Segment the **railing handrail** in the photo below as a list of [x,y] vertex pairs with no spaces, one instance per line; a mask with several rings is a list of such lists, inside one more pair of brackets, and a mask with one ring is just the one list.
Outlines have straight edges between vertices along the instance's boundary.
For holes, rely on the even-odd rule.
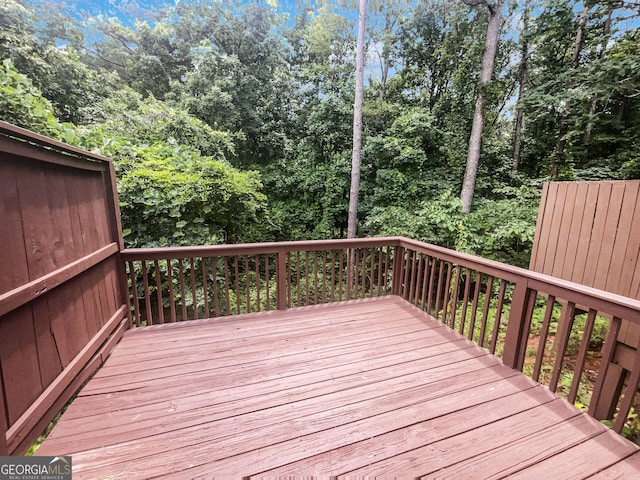
[[579,305],[586,305],[590,307],[635,323],[640,324],[640,300],[634,299],[537,272],[492,260],[399,236],[399,246],[406,248],[413,248],[422,253],[429,254],[457,264],[491,274],[512,282],[527,280],[527,288],[538,291],[571,301]]
[[571,301],[579,305],[587,305],[598,310],[640,325],[640,301],[627,297],[500,262],[453,250],[400,236],[384,237],[277,242],[199,246],[147,248],[126,249],[122,251],[122,260],[155,260],[188,258],[196,256],[205,257],[264,254],[268,253],[339,249],[370,247],[400,247],[414,249],[422,253],[431,254],[445,260],[494,275],[513,282],[519,282],[526,279],[528,288]]
[[126,249],[122,251],[123,260],[149,260],[176,259],[194,257],[208,257],[275,253],[282,250],[291,252],[369,247],[398,246],[403,237],[375,237],[373,238],[339,239],[323,240],[276,242],[237,244],[226,244],[203,246],[168,247],[150,248],[140,248]]

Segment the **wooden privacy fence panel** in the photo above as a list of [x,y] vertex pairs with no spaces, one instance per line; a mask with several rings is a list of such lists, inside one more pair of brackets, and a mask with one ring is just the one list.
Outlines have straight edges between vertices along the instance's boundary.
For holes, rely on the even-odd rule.
[[[551,182],[544,185],[530,264],[532,270],[636,299],[640,299],[640,180],[623,181],[581,182]],[[640,343],[640,325],[623,317],[616,336],[612,341],[613,346],[608,369],[607,392],[596,411],[597,418],[611,418],[616,410],[616,399],[625,382],[633,379],[631,374]],[[573,307],[580,313],[587,313],[588,309],[578,304]],[[570,318],[569,311],[563,318]]]
[[108,160],[58,143],[0,121],[0,264],[4,267],[0,279],[0,369],[1,373],[0,438],[0,454],[22,454],[80,385],[102,361],[101,353],[105,354],[126,327],[128,310],[121,288],[121,262],[118,257],[122,246],[112,164]]
[[543,273],[632,298],[640,299],[640,265],[638,261],[640,254],[640,180],[587,182],[551,182],[544,185],[530,264],[530,270]]

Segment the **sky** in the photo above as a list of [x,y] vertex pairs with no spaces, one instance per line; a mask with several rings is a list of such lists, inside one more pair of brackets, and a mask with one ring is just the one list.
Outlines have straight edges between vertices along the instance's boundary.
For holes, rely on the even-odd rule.
[[[153,23],[151,12],[155,9],[161,8],[166,5],[174,5],[181,0],[66,0],[66,4],[74,8],[79,16],[85,11],[92,15],[103,14],[118,17],[125,25],[131,25],[137,20],[146,20]],[[250,3],[267,4],[273,6],[277,6],[277,11],[290,13],[292,17],[304,7],[314,5],[320,5],[326,3],[339,3],[346,0],[241,0],[236,3]],[[357,18],[357,9],[353,8],[354,18]],[[207,0],[213,2],[216,0]]]

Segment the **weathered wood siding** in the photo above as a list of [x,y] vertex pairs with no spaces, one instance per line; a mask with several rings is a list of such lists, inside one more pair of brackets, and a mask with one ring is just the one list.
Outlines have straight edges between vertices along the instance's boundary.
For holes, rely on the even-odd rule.
[[110,346],[127,325],[128,308],[121,287],[121,263],[119,256],[122,248],[112,164],[108,160],[74,149],[0,122],[0,263],[2,270],[0,277],[0,431],[0,453],[22,454],[79,386],[102,361],[101,347]]
[[549,182],[544,185],[530,264],[531,270],[640,300],[640,265],[638,259],[640,252],[640,180],[625,181],[579,182]]

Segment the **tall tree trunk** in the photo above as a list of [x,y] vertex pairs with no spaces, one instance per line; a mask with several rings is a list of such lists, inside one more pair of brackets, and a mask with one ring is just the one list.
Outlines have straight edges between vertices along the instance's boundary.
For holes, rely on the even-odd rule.
[[487,31],[486,41],[482,61],[478,91],[469,143],[465,175],[461,193],[462,213],[469,213],[471,209],[481,149],[482,135],[484,124],[484,108],[486,92],[494,70],[494,66],[498,43],[502,11],[503,0],[495,0],[490,4],[485,0],[462,0],[465,4],[473,6],[483,4],[487,5],[490,15]]
[[350,200],[349,205],[347,238],[356,238],[358,204],[361,158],[362,132],[362,125],[363,89],[365,50],[365,28],[367,0],[359,0],[359,22],[357,42],[356,61],[356,78],[354,110],[353,131],[353,143]]
[[528,59],[529,53],[528,30],[530,15],[530,0],[525,0],[523,19],[521,59],[519,75],[519,89],[517,103],[518,107],[517,109],[514,136],[513,159],[513,164],[512,168],[514,172],[518,171],[520,160],[522,137],[525,119],[524,109],[522,105],[522,101],[526,92],[528,84]]
[[389,43],[389,39],[392,38],[394,27],[397,20],[397,15],[392,9],[392,4],[387,4],[385,12],[385,23],[383,32],[384,36],[383,40],[382,51],[380,55],[381,69],[381,77],[379,89],[379,100],[383,101],[386,95],[391,59],[391,52],[392,48]]
[[[558,135],[556,139],[556,144],[552,161],[550,177],[553,180],[557,179],[561,167],[564,163],[566,140],[566,136],[568,132],[568,115],[570,108],[568,101],[563,107],[563,111],[560,119]],[[582,41],[585,27],[588,17],[588,13],[589,7],[585,1],[578,23],[578,29],[576,33],[576,38],[574,44],[571,67],[574,71],[579,66],[579,57],[582,46]]]
[[[594,93],[591,100],[587,124],[583,138],[584,151],[583,156],[583,162],[587,161],[588,153],[588,148],[590,143],[593,124],[593,120],[596,111],[598,98]],[[599,47],[598,58],[599,60],[603,58],[606,51],[608,42],[610,37],[611,29],[613,8],[609,8],[603,27],[603,37]]]

